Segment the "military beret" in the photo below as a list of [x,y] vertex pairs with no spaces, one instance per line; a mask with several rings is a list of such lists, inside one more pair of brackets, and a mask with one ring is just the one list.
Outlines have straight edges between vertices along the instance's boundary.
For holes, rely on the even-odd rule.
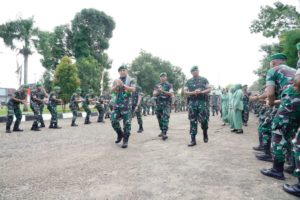
[[191,69],[191,73],[197,70],[198,70],[198,66],[193,66]]
[[54,89],[56,91],[57,91],[61,89],[59,86],[55,86]]
[[77,88],[76,91],[77,92],[81,92],[82,91],[81,88]]
[[126,65],[122,65],[118,68],[118,72],[122,70],[127,69],[127,66]]
[[88,91],[89,93],[93,93],[95,91],[93,89],[89,89]]
[[300,42],[296,44],[296,47],[299,52],[300,50]]
[[167,76],[167,74],[168,73],[164,72],[160,74],[160,77],[165,76]]
[[281,53],[277,53],[270,56],[270,58],[271,61],[274,60],[278,59],[283,60],[287,60],[287,56],[285,54]]
[[42,83],[41,82],[37,82],[36,85],[36,87],[42,87]]

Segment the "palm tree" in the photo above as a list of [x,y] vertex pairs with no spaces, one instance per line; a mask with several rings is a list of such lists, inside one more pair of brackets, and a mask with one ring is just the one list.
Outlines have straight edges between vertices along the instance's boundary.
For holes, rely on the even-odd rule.
[[[36,36],[38,31],[38,29],[34,27],[34,21],[32,17],[27,19],[22,19],[20,18],[15,21],[11,21],[7,22],[4,24],[0,25],[0,36],[3,40],[6,46],[11,48],[13,50],[18,50],[18,53],[22,54],[24,58],[24,84],[28,84],[28,57],[33,53],[31,50],[32,45],[31,45],[34,40],[34,36]],[[22,44],[21,48],[18,48],[16,44],[14,43],[21,44]],[[27,111],[27,107],[28,106],[24,105],[24,111]]]
[[[11,21],[4,24],[0,25],[0,36],[3,40],[6,46],[10,47],[13,50],[18,49],[19,53],[23,55],[24,59],[24,84],[28,84],[28,57],[32,54],[31,47],[32,42],[35,35],[37,35],[37,29],[33,27],[34,23],[34,22],[33,18],[23,19],[19,18],[21,19],[19,19],[15,21]],[[18,48],[15,43],[17,42],[22,44],[22,48]]]

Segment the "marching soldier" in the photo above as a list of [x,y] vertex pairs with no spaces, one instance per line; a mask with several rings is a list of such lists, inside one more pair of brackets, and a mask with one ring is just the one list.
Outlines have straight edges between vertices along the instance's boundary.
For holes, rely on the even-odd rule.
[[83,100],[81,96],[81,90],[82,92],[81,88],[77,88],[75,93],[71,96],[69,107],[71,110],[73,115],[72,120],[71,126],[73,127],[77,127],[78,125],[75,123],[78,115],[79,107],[79,103],[83,101]]
[[83,124],[91,124],[90,117],[91,113],[91,109],[89,107],[90,103],[94,103],[95,102],[94,95],[94,91],[93,89],[89,89],[88,94],[87,93],[82,104],[82,106],[86,113],[85,123]]
[[57,105],[61,105],[63,103],[62,99],[59,99],[59,95],[61,88],[59,86],[55,86],[54,89],[55,90],[51,92],[49,96],[48,106],[47,107],[49,111],[51,114],[51,119],[49,128],[58,129],[62,128],[58,126],[58,118],[57,109]]

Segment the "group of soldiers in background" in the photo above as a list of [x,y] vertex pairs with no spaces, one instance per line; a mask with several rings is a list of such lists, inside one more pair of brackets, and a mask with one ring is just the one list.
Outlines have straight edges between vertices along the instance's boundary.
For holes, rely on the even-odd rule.
[[266,78],[266,86],[263,92],[258,95],[252,95],[250,98],[250,107],[259,118],[258,133],[259,146],[252,148],[256,151],[262,151],[256,154],[256,159],[273,163],[273,167],[269,169],[262,169],[261,173],[266,176],[281,180],[285,180],[284,172],[291,174],[298,178],[298,183],[294,185],[285,184],[283,187],[284,191],[296,196],[300,196],[300,42],[295,46],[297,47],[299,60],[297,64],[297,70],[286,65],[287,56],[281,53],[275,54],[270,57],[270,68],[267,73]]

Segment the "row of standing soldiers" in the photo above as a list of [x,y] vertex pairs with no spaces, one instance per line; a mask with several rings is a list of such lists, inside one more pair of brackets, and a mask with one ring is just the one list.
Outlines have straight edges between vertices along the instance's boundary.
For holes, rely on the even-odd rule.
[[[285,184],[283,187],[284,191],[296,196],[300,196],[300,59],[297,65],[298,71],[286,65],[287,56],[281,53],[270,56],[270,69],[267,71],[265,91],[260,95],[254,95],[250,97],[251,104],[254,111],[259,117],[258,133],[259,143],[258,147],[252,147],[256,151],[262,151],[256,154],[256,159],[273,163],[273,167],[269,169],[262,169],[261,173],[266,176],[281,180],[285,180],[284,172],[292,174],[296,177],[298,177],[298,183],[294,185]],[[297,46],[299,59],[300,57],[300,42]],[[285,163],[287,164],[285,168]]]

